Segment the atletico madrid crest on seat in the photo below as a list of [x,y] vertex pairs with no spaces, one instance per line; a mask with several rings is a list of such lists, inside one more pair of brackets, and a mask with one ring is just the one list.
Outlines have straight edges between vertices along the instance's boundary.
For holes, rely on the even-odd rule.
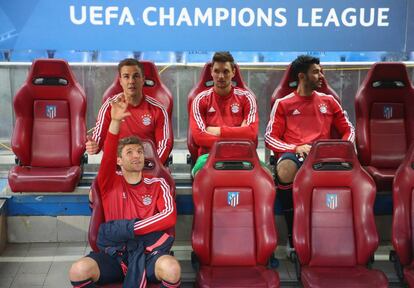
[[393,114],[393,110],[392,108],[394,107],[390,106],[384,106],[383,110],[384,114],[384,118],[387,119],[387,120],[392,118]]
[[338,199],[337,194],[326,194],[326,206],[331,209],[336,209],[338,205]]
[[56,106],[54,105],[46,105],[46,116],[51,119],[55,118],[56,116]]
[[239,192],[228,192],[227,200],[227,204],[230,206],[235,207],[239,204]]

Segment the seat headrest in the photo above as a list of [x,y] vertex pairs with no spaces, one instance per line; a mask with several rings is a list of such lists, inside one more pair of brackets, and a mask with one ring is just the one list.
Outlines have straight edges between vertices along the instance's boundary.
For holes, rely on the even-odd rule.
[[147,87],[154,87],[155,85],[155,81],[149,79],[145,79],[144,86]]
[[64,86],[68,85],[68,81],[64,78],[58,77],[37,77],[39,78],[34,78],[32,82],[34,85],[53,86]]
[[[157,83],[160,83],[160,79],[159,76],[158,71],[154,63],[150,61],[139,61],[143,66],[143,70],[145,79],[144,83],[144,87],[153,87],[157,85]],[[114,83],[114,84],[118,86],[120,90],[122,88],[119,82],[119,75],[118,70],[115,76]]]
[[258,162],[258,156],[256,150],[255,145],[252,141],[246,140],[218,140],[213,146],[210,152],[207,164],[213,167],[217,170],[252,170]]
[[367,83],[370,87],[377,88],[402,88],[410,85],[410,82],[406,67],[404,63],[394,62],[378,62],[373,65],[369,71],[366,78]]
[[372,87],[375,88],[403,88],[407,85],[401,81],[397,80],[379,80],[377,81],[373,81],[372,83]]
[[[292,92],[297,89],[298,83],[295,76],[292,73],[292,67],[290,63],[286,68],[286,69],[279,84],[274,91],[271,97],[271,105],[273,106],[275,100],[284,97]],[[328,95],[332,95],[341,104],[341,100],[339,96],[329,85],[325,77],[322,77],[322,84],[320,88],[316,89],[317,92],[323,93]],[[322,71],[323,74],[323,68]]]
[[65,86],[66,85],[75,83],[74,76],[71,71],[67,62],[63,60],[59,59],[36,59],[33,63],[29,72],[28,77],[29,82],[31,82],[35,85]]
[[[214,81],[212,80],[210,80],[204,83],[204,84],[206,88],[210,88],[214,86]],[[232,80],[231,83],[232,81],[232,86],[237,87],[241,87],[239,86],[237,81]]]
[[145,139],[147,140],[141,140],[142,143],[144,148],[144,155],[145,161],[144,166],[144,170],[154,170],[158,164],[159,165],[160,165],[158,157],[156,153],[156,149],[154,143],[150,140]]
[[160,81],[158,71],[154,63],[150,61],[140,61],[142,64],[144,68],[144,75],[146,80],[145,82],[145,86],[152,87],[156,85],[156,83],[159,83]]
[[[158,71],[154,63],[150,61],[138,61],[143,65],[145,81],[144,82],[144,87],[154,87],[161,82],[159,76]],[[119,82],[119,73],[117,72],[114,79],[113,86],[114,84],[121,93],[122,89],[122,88]]]
[[[293,74],[292,68],[291,64],[289,64],[284,75],[284,76],[281,81],[281,85],[289,88],[296,89],[298,85],[298,82]],[[326,79],[324,78],[326,77],[322,78],[322,83],[321,87],[317,89],[317,91],[324,92],[328,89],[328,85]],[[322,68],[322,72],[323,74],[323,70]]]
[[353,143],[348,141],[338,140],[326,140],[322,141],[318,141],[312,145],[312,148],[305,162],[310,164],[307,165],[312,165],[314,170],[350,170],[353,166],[358,164],[355,152]]

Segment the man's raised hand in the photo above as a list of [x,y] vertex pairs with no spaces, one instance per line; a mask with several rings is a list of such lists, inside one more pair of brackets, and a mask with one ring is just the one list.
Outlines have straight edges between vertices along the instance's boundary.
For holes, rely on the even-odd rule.
[[111,103],[111,119],[113,120],[120,121],[127,117],[131,115],[131,113],[127,111],[128,104],[123,94],[122,96],[116,97]]

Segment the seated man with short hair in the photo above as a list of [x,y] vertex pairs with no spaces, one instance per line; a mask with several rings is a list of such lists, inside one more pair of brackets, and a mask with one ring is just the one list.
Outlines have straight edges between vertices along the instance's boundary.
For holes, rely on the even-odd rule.
[[213,57],[211,70],[214,86],[198,94],[193,101],[189,115],[190,119],[190,127],[195,143],[200,147],[198,153],[199,157],[192,171],[193,176],[205,164],[208,153],[215,142],[221,139],[235,139],[252,140],[257,146],[258,126],[258,113],[256,100],[254,95],[248,90],[232,86],[232,79],[235,75],[235,62],[233,56],[228,52],[216,52]]
[[291,63],[292,72],[298,83],[297,90],[286,96],[276,100],[273,106],[265,134],[266,147],[270,149],[279,156],[275,169],[277,190],[277,194],[281,202],[288,228],[288,244],[292,247],[293,208],[292,185],[294,178],[304,159],[309,152],[314,141],[331,138],[331,129],[333,125],[344,140],[353,142],[355,135],[353,125],[348,119],[343,109],[334,96],[317,92],[316,89],[322,85],[323,74],[321,68],[319,59],[311,56],[301,55]]
[[133,135],[143,139],[152,140],[156,147],[158,155],[162,163],[166,163],[173,146],[173,134],[167,111],[163,105],[155,99],[144,94],[143,89],[145,81],[143,66],[137,59],[128,58],[121,61],[118,65],[119,81],[123,89],[122,93],[113,96],[107,99],[100,109],[92,137],[89,135],[86,144],[86,150],[88,154],[96,154],[101,150],[105,140],[109,124],[111,120],[111,101],[123,96],[128,104],[127,110],[131,113],[131,116],[123,120],[120,125],[120,138]]
[[[133,135],[143,139],[151,140],[155,145],[157,150],[157,154],[162,163],[166,164],[173,146],[173,134],[167,111],[160,102],[144,94],[143,89],[145,81],[144,70],[142,63],[135,59],[128,58],[119,62],[118,66],[119,80],[123,92],[108,98],[100,108],[92,136],[87,135],[86,150],[88,154],[96,154],[102,149],[111,120],[111,102],[123,96],[127,103],[127,110],[131,116],[121,121],[119,130],[120,138]],[[93,200],[91,192],[88,197],[91,204]]]
[[[100,188],[106,222],[100,225],[97,244],[101,252],[93,252],[73,264],[70,270],[70,279],[74,287],[95,287],[95,282],[99,285],[115,282],[128,281],[132,279],[139,279],[144,288],[146,281],[153,282],[161,282],[161,287],[179,287],[181,270],[179,263],[174,257],[168,254],[173,241],[172,236],[164,233],[165,230],[175,225],[177,215],[175,202],[168,183],[163,178],[147,177],[143,176],[144,160],[144,151],[141,143],[137,137],[128,137],[119,140],[119,134],[121,121],[132,114],[127,110],[128,104],[124,97],[119,97],[112,103],[111,120],[106,138],[103,156],[97,179]],[[141,249],[144,245],[144,250],[136,259],[135,250]],[[102,247],[103,243],[110,246],[119,245],[115,250],[111,247]],[[117,172],[117,164],[122,170]],[[129,263],[125,263],[125,254]]]

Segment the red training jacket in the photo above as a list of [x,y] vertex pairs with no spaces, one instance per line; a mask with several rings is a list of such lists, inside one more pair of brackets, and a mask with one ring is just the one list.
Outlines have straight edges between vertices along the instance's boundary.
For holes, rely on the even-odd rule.
[[[145,95],[140,104],[137,106],[128,105],[127,111],[131,113],[131,116],[127,117],[121,122],[120,133],[120,138],[121,138],[133,135],[138,137],[141,139],[148,139],[153,141],[156,146],[157,153],[162,163],[165,163],[168,158],[173,146],[173,135],[170,121],[165,108],[157,100]],[[111,120],[111,102],[122,94],[121,93],[107,99],[102,106],[99,111],[96,123],[92,137],[98,144],[101,151]]]
[[[199,155],[208,153],[214,143],[220,139],[244,139],[251,140],[257,144],[258,128],[258,113],[256,99],[249,91],[244,89],[233,87],[230,93],[226,96],[221,96],[215,93],[213,87],[200,93],[194,98],[190,113],[190,128],[196,144],[200,146]],[[219,137],[209,133],[205,130],[209,126],[221,127],[221,136]],[[244,120],[248,126],[240,127],[240,126]]]
[[170,187],[164,178],[146,177],[144,174],[141,182],[135,185],[127,183],[120,171],[117,171],[117,149],[119,136],[108,132],[104,147],[104,152],[98,174],[97,178],[100,189],[104,212],[105,217],[105,221],[124,219],[130,220],[138,217],[140,220],[135,223],[134,230],[135,234],[140,235],[156,231],[163,231],[175,225],[177,215],[175,202],[171,194]]
[[339,103],[332,95],[328,95],[314,91],[311,96],[301,96],[295,91],[288,95],[275,101],[265,133],[265,142],[267,147],[275,152],[295,152],[296,147],[305,144],[311,144],[318,139],[331,139],[331,128],[333,124],[340,134],[343,140],[347,140],[354,142],[355,133],[353,125],[348,119]]

